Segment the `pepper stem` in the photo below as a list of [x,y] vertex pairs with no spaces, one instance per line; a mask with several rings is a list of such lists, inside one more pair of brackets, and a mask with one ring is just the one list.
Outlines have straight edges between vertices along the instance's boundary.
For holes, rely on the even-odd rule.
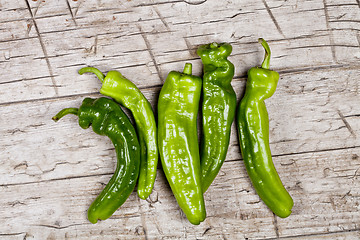
[[216,48],[219,46],[218,43],[214,42],[210,44],[210,47],[211,49]]
[[259,38],[258,40],[264,48],[265,50],[265,56],[262,64],[261,67],[265,69],[269,69],[270,65],[270,63],[271,51],[269,46],[266,41],[262,38]]
[[61,118],[66,115],[69,114],[79,115],[78,114],[78,108],[66,108],[62,110],[57,114],[53,117],[52,116],[52,120],[54,120],[56,122]]
[[105,76],[101,71],[96,68],[92,67],[83,67],[85,68],[81,68],[78,72],[81,76],[84,73],[94,73],[100,80],[102,83],[104,80]]
[[192,75],[192,64],[190,63],[186,63],[184,68],[183,73],[188,75]]

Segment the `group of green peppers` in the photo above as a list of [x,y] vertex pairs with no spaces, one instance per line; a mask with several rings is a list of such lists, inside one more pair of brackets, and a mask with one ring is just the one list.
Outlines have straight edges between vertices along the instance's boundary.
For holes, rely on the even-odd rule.
[[[290,215],[293,201],[281,182],[272,161],[269,143],[269,129],[268,116],[264,100],[272,96],[275,91],[279,77],[278,73],[269,70],[270,49],[265,40],[259,39],[265,50],[265,57],[261,67],[254,67],[249,70],[245,94],[236,110],[236,95],[231,85],[231,81],[234,75],[234,66],[227,58],[233,50],[229,43],[213,43],[200,46],[197,51],[204,65],[202,78],[192,75],[192,64],[186,63],[183,72],[172,71],[168,75],[159,95],[157,126],[150,103],[135,85],[116,71],[110,71],[106,76],[96,68],[88,67],[80,69],[79,73],[92,72],[102,81],[100,93],[113,99],[103,97],[98,99],[85,98],[80,108],[65,108],[52,118],[56,121],[67,114],[76,114],[79,118],[79,125],[86,130],[91,124],[95,133],[108,136],[114,144],[118,160],[115,172],[107,185],[91,205],[88,211],[88,220],[93,223],[109,218],[127,199],[137,185],[137,195],[144,200],[151,194],[155,180],[159,155],[163,170],[173,193],[180,207],[192,224],[199,224],[207,218],[203,196],[217,175],[226,157],[230,138],[231,127],[237,111],[237,123],[240,147],[246,168],[255,190],[267,206],[277,215],[284,218]],[[199,147],[198,140],[197,118],[199,109],[201,103],[202,125],[201,147]],[[117,103],[130,110],[135,120],[136,131],[126,115]]]

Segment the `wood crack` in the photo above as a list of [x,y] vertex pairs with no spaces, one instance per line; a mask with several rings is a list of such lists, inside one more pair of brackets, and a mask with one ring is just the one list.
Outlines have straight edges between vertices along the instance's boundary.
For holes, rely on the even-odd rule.
[[28,20],[28,18],[17,18],[19,19],[6,20],[0,21],[0,24],[5,23],[7,23],[20,22]]
[[29,4],[28,0],[25,0],[27,6],[31,16],[31,18],[35,28],[43,53],[44,54],[48,69],[52,81],[52,85],[55,92],[55,95],[57,96],[59,95],[58,91],[58,88],[55,80],[52,68],[49,61],[47,51],[45,47],[45,45],[43,41],[38,27],[33,14],[31,10],[30,4]]
[[267,0],[262,0],[265,7],[269,15],[277,29],[280,34],[285,38],[286,38],[278,23],[275,18],[273,14],[266,1]]
[[360,0],[356,0],[358,6],[360,9]]
[[156,7],[154,7],[155,12],[156,12],[159,17],[159,18],[163,24],[166,28],[166,29],[170,31],[170,29],[167,22],[166,22],[164,18]]
[[102,96],[97,90],[97,92],[93,92],[76,94],[60,96],[51,97],[32,99],[15,101],[0,103],[0,106],[6,106],[14,104],[21,104],[34,102],[41,101],[52,101],[58,99],[63,99],[76,97],[93,96]]
[[75,25],[76,26],[77,26],[77,22],[76,21],[75,16],[72,11],[71,7],[68,0],[66,0],[67,7],[70,13],[72,19]]
[[[324,152],[338,151],[350,149],[360,148],[360,144],[359,146],[354,146],[338,148],[320,149],[316,150],[306,151],[290,153],[277,154],[273,154],[272,156],[273,158],[276,157],[293,156],[305,154],[319,153]],[[227,162],[229,162],[240,161],[244,159],[241,156],[240,158],[228,160],[225,161]],[[232,146],[237,145],[238,147],[238,143],[231,145]],[[290,165],[292,164],[287,164]]]
[[349,22],[356,23],[360,23],[360,20],[356,20],[346,19],[347,20],[343,19],[345,20],[338,19],[336,20],[331,20],[328,22]]
[[329,33],[330,46],[333,60],[334,62],[338,62],[337,61],[335,50],[334,43],[334,39],[333,35],[332,30],[330,27],[330,19],[327,7],[326,0],[323,0],[324,9],[326,24],[327,30]]
[[86,224],[85,223],[81,224],[73,224],[65,226],[48,225],[45,224],[33,225],[32,226],[44,227],[48,228],[57,229],[64,229],[75,226],[86,225],[90,225],[90,223]]
[[119,8],[97,8],[95,9],[87,10],[86,12],[90,13],[103,12],[116,10]]
[[360,34],[358,33],[357,32],[356,36],[359,47],[360,47]]
[[34,18],[35,17],[39,9],[40,5],[42,2],[43,1],[38,1],[34,12],[33,13]]
[[158,75],[161,81],[163,82],[160,69],[156,61],[153,53],[151,47],[150,43],[147,38],[146,34],[142,31],[142,29],[140,25],[138,25],[138,28],[143,39],[148,50],[150,56],[154,65]]
[[143,4],[139,4],[139,5],[133,7],[144,7],[158,5],[171,4],[178,3],[182,3],[185,1],[181,0],[174,0],[176,1],[171,1],[159,2]]
[[189,24],[192,22],[188,21],[183,21],[185,22],[181,22],[173,23],[173,25],[180,25]]
[[[42,35],[51,34],[57,33],[61,33],[73,31],[77,31],[79,29],[75,28],[71,28],[67,29],[57,30],[52,31],[42,32]],[[90,29],[92,28],[89,27],[82,27],[83,30]]]
[[[315,67],[307,67],[295,69],[279,69],[276,71],[280,74],[288,74],[302,72],[314,71],[330,69],[334,69],[341,68],[350,67],[350,65],[346,64],[338,64],[336,65],[327,65]],[[353,66],[356,68],[360,67],[360,66]]]
[[114,215],[111,216],[111,219],[122,219],[137,218],[141,216],[137,214],[131,215],[127,214],[123,216],[118,216],[114,214]]
[[[49,78],[52,76],[46,75],[48,76],[44,76],[31,78],[18,79],[10,81],[2,82],[0,82],[0,85],[5,84],[11,84],[19,82],[28,81],[37,80],[42,79]],[[59,75],[54,75],[57,76]]]
[[344,116],[339,109],[338,111],[337,109],[338,114],[346,127],[348,129],[352,136],[356,137],[356,135],[354,131],[351,127],[350,125]]
[[352,117],[360,117],[360,114],[354,114],[352,115],[348,115],[344,116],[345,118]]
[[323,11],[323,8],[312,8],[314,9],[310,9],[300,10],[296,12],[298,13],[304,13],[318,11]]
[[46,183],[56,181],[61,181],[74,179],[87,178],[105,176],[112,175],[115,173],[113,172],[109,173],[93,174],[89,175],[77,176],[58,178],[49,179],[47,180],[33,181],[18,183],[0,184],[0,187],[19,186],[24,185],[38,184],[41,183]]
[[359,1],[360,0],[355,0],[357,3],[345,3],[333,4],[329,4],[326,6],[331,7],[335,7],[350,6],[355,6],[359,5],[357,4]]
[[277,216],[273,213],[273,220],[274,228],[276,236],[276,238],[279,238],[279,229],[277,220]]
[[341,231],[325,232],[320,233],[302,234],[299,235],[285,236],[277,238],[267,238],[267,240],[282,239],[290,239],[301,238],[315,236],[330,236],[334,234],[350,232],[355,232],[360,231],[360,228],[355,228],[353,229],[345,230]]
[[325,152],[338,151],[342,150],[351,149],[359,148],[360,146],[360,145],[358,146],[345,147],[337,148],[321,149],[317,150],[307,151],[292,153],[286,153],[282,154],[272,155],[274,157],[280,157],[284,156],[297,155],[313,153],[318,153]]
[[[74,54],[72,53],[65,53],[63,54],[49,55],[48,58],[54,58],[66,56]],[[45,59],[45,57],[35,57],[32,59],[37,60]],[[80,47],[82,48],[72,49],[68,49],[71,50],[81,50],[84,48]]]
[[78,5],[74,13],[75,18],[76,17],[81,4],[82,4],[83,1],[81,1],[83,0],[79,1]]
[[250,11],[252,12],[243,12],[237,13],[230,17],[227,18],[232,19],[238,16],[243,15],[250,14],[254,14],[254,12]]
[[77,64],[73,64],[61,66],[58,67],[59,69],[64,68],[74,67],[79,66],[84,66],[84,63],[81,63]]
[[113,12],[114,15],[122,14],[127,13],[131,13],[134,11],[130,10],[125,10],[121,11]]
[[209,228],[208,226],[202,234],[202,236],[203,236],[212,229],[211,225]]
[[197,47],[193,47],[191,43],[189,42],[188,38],[183,38],[187,47],[188,53],[189,51],[190,56],[197,57],[197,52],[196,54]]
[[15,236],[19,235],[26,234],[26,232],[21,232],[19,233],[0,233],[0,236]]
[[20,7],[18,8],[10,8],[3,10],[2,8],[2,10],[7,12],[16,11],[23,11],[28,9],[25,7]]
[[301,49],[306,48],[306,49],[310,48],[314,48],[329,47],[333,48],[334,47],[346,47],[353,48],[357,48],[360,46],[354,45],[350,45],[340,44],[334,45],[336,44],[325,44],[323,45],[317,45],[307,46],[303,46],[288,48],[286,49]]
[[142,231],[146,240],[148,239],[147,229],[146,226],[146,222],[144,214],[144,212],[141,202],[140,198],[138,198],[138,200],[140,207],[139,206],[140,210],[141,226],[139,226],[140,228],[137,227],[137,231],[136,231],[138,235],[140,235]]

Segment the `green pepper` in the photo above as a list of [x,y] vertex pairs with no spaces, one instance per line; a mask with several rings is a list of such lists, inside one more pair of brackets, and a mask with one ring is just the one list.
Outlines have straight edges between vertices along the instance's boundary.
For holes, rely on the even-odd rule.
[[229,144],[231,130],[231,126],[234,120],[236,108],[236,95],[231,85],[231,82],[234,75],[234,65],[226,59],[232,52],[231,44],[225,43],[220,44],[214,43],[199,46],[197,53],[200,56],[204,66],[203,83],[202,90],[203,88],[202,115],[203,135],[201,143],[201,149],[200,153],[201,159],[202,181],[202,188],[204,193],[213,181],[218,173],[226,157]]
[[56,121],[68,114],[76,114],[79,118],[79,124],[83,129],[87,129],[91,125],[94,132],[100,135],[105,135],[109,137],[114,145],[117,157],[117,166],[114,174],[104,189],[91,205],[88,211],[88,218],[91,223],[95,223],[99,220],[104,220],[110,217],[127,199],[134,190],[138,178],[140,163],[140,147],[135,129],[126,115],[121,109],[120,106],[110,99],[104,97],[97,99],[85,98],[82,103],[79,109],[75,108],[65,108],[52,118]]
[[158,158],[157,135],[157,131],[155,119],[150,103],[148,101],[138,88],[129,80],[122,76],[121,72],[115,71],[109,71],[106,76],[96,68],[90,67],[86,67],[79,70],[79,75],[88,72],[94,73],[102,82],[102,86],[99,93],[112,98],[123,106],[127,108],[132,112],[136,125],[141,151],[141,158],[140,171],[137,190],[138,196],[142,199],[146,199],[151,194],[155,181],[157,168]]
[[268,115],[264,100],[271,97],[274,93],[276,89],[279,77],[277,72],[269,70],[271,52],[269,47],[265,40],[259,39],[266,52],[264,60],[261,67],[257,67],[251,68],[248,72],[248,77],[245,94],[238,107],[237,118],[238,129],[241,151],[248,174],[257,193],[266,205],[278,216],[284,218],[290,215],[293,204],[293,200],[283,185],[273,163],[269,143],[269,124]]
[[179,205],[191,223],[196,225],[205,220],[206,214],[204,200],[201,185],[201,176],[200,161],[197,132],[197,119],[202,83],[201,78],[192,75],[192,64],[186,63],[183,73],[173,71],[169,73],[159,95],[158,106],[158,138],[160,157],[163,170],[175,197]]

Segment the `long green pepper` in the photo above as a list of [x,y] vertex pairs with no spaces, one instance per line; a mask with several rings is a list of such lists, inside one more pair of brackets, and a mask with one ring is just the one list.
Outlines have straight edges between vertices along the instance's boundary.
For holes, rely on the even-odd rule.
[[259,39],[266,52],[261,68],[257,67],[251,68],[248,72],[248,77],[245,94],[238,107],[237,118],[238,129],[241,151],[248,174],[257,193],[267,206],[278,216],[284,218],[290,215],[293,205],[293,201],[291,197],[284,187],[277,173],[274,165],[272,161],[271,153],[269,143],[269,128],[268,115],[264,100],[271,97],[275,92],[279,78],[279,73],[269,70],[271,52],[269,47],[265,40]]
[[104,189],[91,205],[88,211],[88,218],[91,223],[95,223],[99,220],[104,220],[110,217],[127,199],[133,191],[135,187],[138,178],[140,162],[140,147],[135,130],[127,116],[115,102],[107,98],[101,98],[97,99],[85,98],[82,103],[79,109],[75,108],[67,108],[60,111],[57,115],[53,117],[53,121],[57,121],[64,116],[68,114],[73,114],[79,116],[79,124],[83,129],[87,129],[91,125],[94,132],[100,135],[105,135],[109,137],[114,145],[117,157],[117,166],[114,174]]
[[199,47],[196,53],[200,56],[204,66],[203,83],[202,87],[203,91],[202,112],[202,116],[203,136],[201,142],[201,151],[202,189],[204,193],[213,181],[218,173],[226,157],[229,144],[231,130],[231,126],[234,120],[236,108],[236,95],[231,85],[234,74],[234,65],[226,59],[232,53],[232,48],[230,44],[226,43],[216,44],[218,43],[211,43]]
[[140,171],[137,189],[138,196],[142,199],[146,199],[151,194],[155,181],[157,168],[158,158],[157,135],[157,131],[155,119],[150,103],[136,86],[129,80],[122,76],[121,72],[115,71],[109,71],[106,76],[99,70],[93,67],[86,67],[79,70],[79,74],[90,72],[95,74],[103,84],[99,92],[104,95],[112,98],[123,106],[129,109],[132,113],[136,124],[141,150],[141,160]]
[[173,71],[169,73],[161,90],[158,102],[158,139],[160,156],[163,170],[169,183],[173,193],[179,205],[191,223],[196,225],[205,220],[206,213],[201,184],[201,178],[200,161],[197,132],[197,117],[202,83],[201,78],[192,75],[192,64],[186,63],[183,73]]

